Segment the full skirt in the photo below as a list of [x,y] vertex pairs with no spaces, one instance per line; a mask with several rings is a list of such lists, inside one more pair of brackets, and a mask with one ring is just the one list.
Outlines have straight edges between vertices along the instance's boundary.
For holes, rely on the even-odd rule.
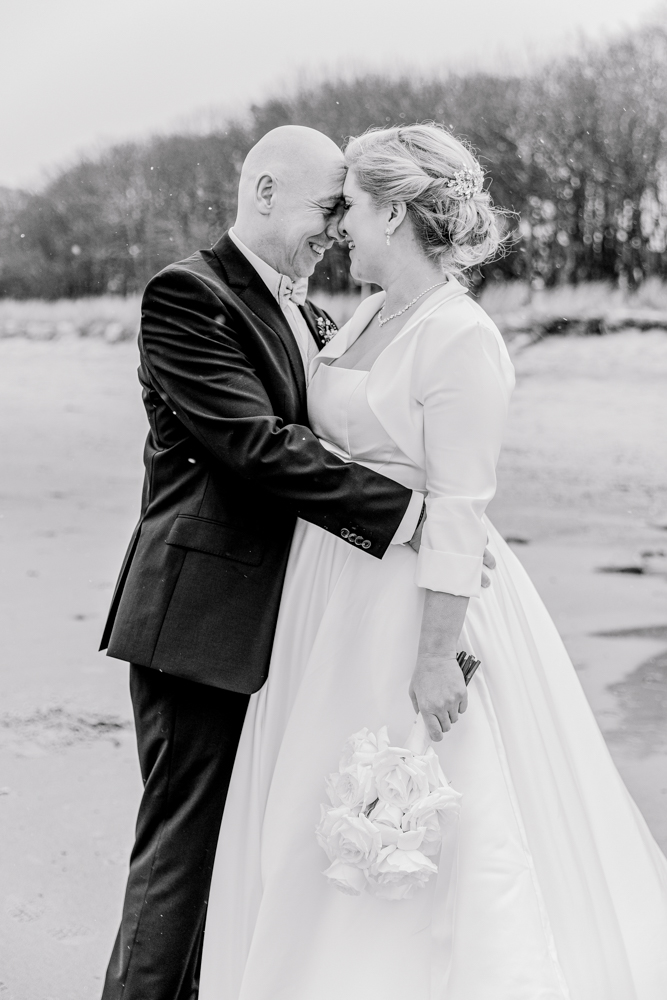
[[437,875],[411,899],[396,902],[338,893],[321,874],[329,862],[314,837],[326,775],[336,770],[343,742],[355,731],[388,726],[392,744],[401,745],[415,717],[407,689],[417,653],[424,593],[414,585],[415,554],[408,546],[394,546],[378,561],[313,525],[299,521],[293,542],[268,682],[250,701],[222,824],[210,896],[199,1000],[632,1000],[663,1000],[667,995],[667,864],[617,773],[559,635],[521,564],[489,523],[489,547],[498,560],[491,587],[470,602],[460,645],[483,661],[469,688],[469,709],[436,747],[444,773],[462,796],[458,831],[445,839]]

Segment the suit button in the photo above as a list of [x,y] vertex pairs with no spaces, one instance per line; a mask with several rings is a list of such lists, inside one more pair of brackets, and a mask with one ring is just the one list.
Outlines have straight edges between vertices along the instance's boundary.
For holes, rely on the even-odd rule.
[[196,460],[194,458],[190,457],[186,460],[190,463],[193,464],[195,464]]
[[347,536],[347,540],[352,544],[354,544],[357,537],[356,533],[353,533],[349,532]]
[[343,528],[340,533],[342,538],[347,540],[350,534],[349,529]]
[[367,540],[364,540],[361,547],[366,550],[371,548],[371,544],[372,544],[370,540],[366,539]]
[[355,545],[361,547],[363,544],[365,540],[362,536],[357,536],[355,540]]

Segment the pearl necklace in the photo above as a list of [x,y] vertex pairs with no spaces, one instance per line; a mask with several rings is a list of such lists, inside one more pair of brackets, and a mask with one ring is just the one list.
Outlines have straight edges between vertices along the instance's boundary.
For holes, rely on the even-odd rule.
[[388,322],[404,313],[409,309],[421,298],[430,291],[448,282],[446,278],[445,280],[431,286],[423,291],[404,307],[398,311],[385,318],[382,314],[384,307],[379,311],[377,318],[380,327],[384,326]]

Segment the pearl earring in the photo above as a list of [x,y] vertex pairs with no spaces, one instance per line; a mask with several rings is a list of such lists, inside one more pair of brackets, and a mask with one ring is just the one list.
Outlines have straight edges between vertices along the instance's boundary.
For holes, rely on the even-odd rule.
[[386,245],[389,246],[390,244],[390,238],[391,234],[389,228],[390,227],[387,227],[385,233],[386,231]]

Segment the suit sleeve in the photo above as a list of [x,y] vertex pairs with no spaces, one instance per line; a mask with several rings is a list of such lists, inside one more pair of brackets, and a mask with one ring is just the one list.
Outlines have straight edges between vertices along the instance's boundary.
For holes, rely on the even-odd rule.
[[416,583],[423,588],[465,596],[480,596],[482,561],[487,535],[483,514],[496,489],[496,469],[513,381],[510,361],[502,357],[501,348],[490,329],[477,325],[453,331],[437,329],[438,320],[433,319],[431,330],[423,332],[432,342],[424,352],[419,378],[421,402],[423,409],[427,486],[427,514],[418,561]]
[[147,287],[142,304],[142,351],[155,386],[189,431],[219,465],[291,505],[297,515],[339,536],[351,535],[371,543],[363,548],[380,559],[393,538],[410,502],[413,493],[396,482],[354,463],[345,463],[327,451],[308,427],[284,423],[273,411],[270,399],[243,345],[242,331],[238,331],[223,302],[203,279],[185,270],[171,269],[155,277]]

